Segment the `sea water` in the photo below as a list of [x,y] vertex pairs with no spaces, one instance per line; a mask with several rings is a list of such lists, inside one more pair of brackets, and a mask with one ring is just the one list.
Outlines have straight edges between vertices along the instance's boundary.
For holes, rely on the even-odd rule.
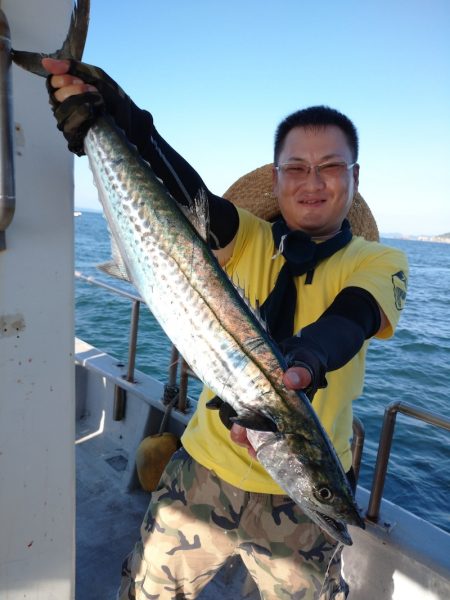
[[[366,378],[363,396],[354,403],[355,414],[363,421],[366,433],[360,477],[360,484],[367,488],[371,487],[380,432],[385,406],[394,401],[400,401],[448,417],[450,401],[450,245],[409,240],[383,239],[383,243],[399,248],[407,254],[410,268],[407,302],[394,338],[386,341],[373,340],[368,350]],[[450,491],[450,432],[400,414],[397,420],[384,493],[384,497],[444,529],[450,531],[449,495]],[[125,363],[127,359],[131,305],[129,301],[90,284],[78,281],[76,287],[76,335]],[[130,287],[103,274],[95,266],[110,259],[110,244],[106,223],[101,213],[85,212],[75,219],[76,239],[76,270],[132,292]],[[149,311],[142,305],[138,341],[137,368],[163,381],[167,381],[170,358],[170,343]],[[198,383],[190,384],[190,396],[198,394]]]

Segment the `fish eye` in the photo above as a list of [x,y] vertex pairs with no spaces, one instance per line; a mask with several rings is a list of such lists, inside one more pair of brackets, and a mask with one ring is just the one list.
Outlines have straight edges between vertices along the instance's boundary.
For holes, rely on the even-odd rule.
[[324,486],[317,488],[314,492],[314,493],[318,500],[323,501],[329,501],[333,498],[333,494],[331,490],[325,486]]

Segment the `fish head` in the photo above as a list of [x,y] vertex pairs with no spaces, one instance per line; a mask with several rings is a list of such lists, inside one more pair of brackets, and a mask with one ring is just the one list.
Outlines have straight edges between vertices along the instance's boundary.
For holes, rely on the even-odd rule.
[[[301,497],[297,494],[294,499],[306,515],[332,537],[346,545],[352,545],[352,540],[347,528],[347,524],[365,529],[364,520],[360,514],[350,487],[344,475],[344,479],[340,477],[325,480],[320,472],[316,478],[313,469],[307,474],[307,481],[303,485]],[[296,488],[298,490],[298,481]]]
[[347,529],[347,524],[364,528],[364,521],[359,513],[353,494],[344,472],[333,453],[315,444],[311,439],[306,440],[299,434],[285,434],[247,430],[248,437],[257,454],[258,459],[272,477],[309,518],[317,524],[331,536],[346,545],[351,545],[352,541]]

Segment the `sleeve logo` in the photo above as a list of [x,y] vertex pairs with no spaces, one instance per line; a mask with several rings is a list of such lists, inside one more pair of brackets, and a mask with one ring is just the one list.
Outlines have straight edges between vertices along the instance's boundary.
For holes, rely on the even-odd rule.
[[395,305],[398,310],[402,310],[405,305],[407,286],[407,277],[403,271],[400,271],[392,275],[392,280],[394,293]]

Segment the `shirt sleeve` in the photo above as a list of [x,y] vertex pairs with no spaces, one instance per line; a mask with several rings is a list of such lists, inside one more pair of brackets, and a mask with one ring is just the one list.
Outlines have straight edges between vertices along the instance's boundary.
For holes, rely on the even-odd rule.
[[379,244],[370,244],[364,253],[357,268],[350,276],[346,282],[346,287],[355,286],[367,290],[375,299],[387,317],[389,325],[375,337],[386,339],[393,335],[406,301],[407,286],[409,269],[406,255],[400,250]]

